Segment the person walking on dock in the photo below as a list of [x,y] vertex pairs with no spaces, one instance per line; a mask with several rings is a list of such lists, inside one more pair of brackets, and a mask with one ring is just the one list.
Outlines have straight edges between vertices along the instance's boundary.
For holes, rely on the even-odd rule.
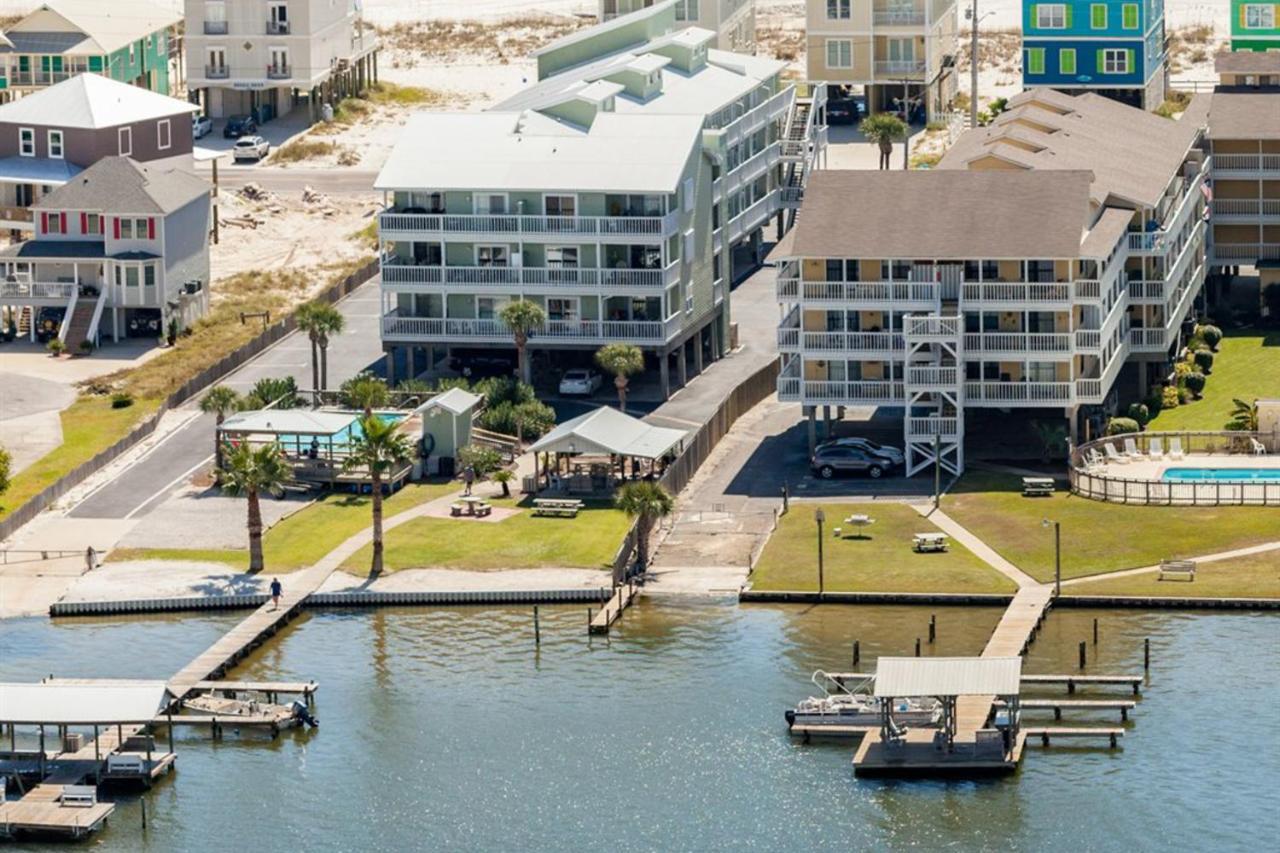
[[270,590],[273,603],[273,610],[278,609],[279,600],[282,593],[282,585],[279,578],[274,578],[271,583]]
[[463,475],[464,485],[464,496],[471,496],[475,477],[475,470],[473,466],[469,465],[464,469]]

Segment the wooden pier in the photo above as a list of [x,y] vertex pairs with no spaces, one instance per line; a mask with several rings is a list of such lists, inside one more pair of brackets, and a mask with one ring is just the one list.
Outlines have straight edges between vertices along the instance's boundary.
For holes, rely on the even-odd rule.
[[[1053,710],[1055,719],[1061,720],[1063,710],[1095,711],[1102,710],[1119,710],[1122,721],[1127,721],[1129,712],[1135,708],[1137,703],[1132,700],[1119,700],[1021,699],[1018,704],[1022,711],[1035,710]],[[1005,703],[998,700],[993,704],[997,708],[1003,708]]]
[[1145,677],[1141,675],[1025,675],[1021,677],[1024,684],[1041,685],[1052,685],[1065,684],[1069,693],[1075,693],[1077,686],[1131,686],[1134,695],[1138,695]]
[[1038,738],[1043,746],[1049,747],[1052,738],[1087,738],[1098,737],[1107,738],[1111,747],[1116,748],[1118,739],[1124,736],[1126,730],[1121,727],[1102,728],[1096,727],[1030,727],[1023,730],[1026,737],[1033,739]]
[[617,587],[614,594],[599,612],[595,614],[589,623],[589,634],[607,634],[614,623],[621,618],[623,611],[630,606],[638,594],[638,590],[634,582],[628,582]]
[[238,693],[260,693],[266,695],[273,704],[279,695],[294,695],[301,696],[309,703],[313,700],[319,685],[316,681],[302,682],[265,682],[243,681],[222,681],[202,681],[195,684],[193,689],[200,691],[212,691],[235,698]]

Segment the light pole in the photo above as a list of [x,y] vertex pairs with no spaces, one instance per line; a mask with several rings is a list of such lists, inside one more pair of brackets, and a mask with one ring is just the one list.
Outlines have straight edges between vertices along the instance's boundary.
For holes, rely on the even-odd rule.
[[821,598],[824,591],[824,582],[823,525],[825,521],[825,513],[820,506],[815,512],[814,516],[817,526],[818,554],[818,593]]
[[1046,518],[1042,520],[1042,526],[1046,528],[1052,525],[1054,532],[1055,564],[1055,598],[1060,596],[1061,576],[1060,522],[1052,521]]
[[970,73],[971,81],[970,104],[970,126],[976,128],[977,126],[979,74],[978,61],[979,42],[978,33],[979,18],[977,5],[978,0],[972,0],[971,8],[966,11],[966,16],[970,18],[971,24],[971,53],[970,62],[971,66]]

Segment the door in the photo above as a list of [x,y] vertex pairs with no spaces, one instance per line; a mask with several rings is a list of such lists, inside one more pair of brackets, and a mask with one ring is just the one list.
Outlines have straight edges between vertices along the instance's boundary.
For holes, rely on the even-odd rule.
[[475,214],[480,215],[504,215],[507,211],[507,199],[505,194],[488,194],[480,193],[475,196]]

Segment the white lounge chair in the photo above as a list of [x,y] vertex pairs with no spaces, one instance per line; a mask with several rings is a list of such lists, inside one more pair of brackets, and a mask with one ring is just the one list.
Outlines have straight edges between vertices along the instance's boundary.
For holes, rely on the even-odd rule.
[[1182,449],[1180,437],[1172,437],[1170,440],[1170,446],[1168,455],[1170,459],[1177,460],[1182,460],[1184,455]]
[[1162,441],[1159,437],[1154,437],[1149,440],[1148,449],[1148,457],[1158,460],[1163,458],[1164,454]]
[[1266,447],[1261,442],[1254,438],[1250,438],[1251,447],[1253,455],[1259,455],[1263,456],[1267,455]]
[[1101,466],[1105,461],[1101,454],[1098,453],[1096,449],[1090,449],[1085,457],[1086,467],[1091,469]]
[[1107,462],[1112,462],[1120,464],[1126,464],[1131,460],[1118,452],[1113,444],[1107,442],[1104,447]]
[[1135,439],[1126,437],[1124,445],[1124,453],[1131,459],[1139,460],[1143,458],[1143,454],[1138,450]]

